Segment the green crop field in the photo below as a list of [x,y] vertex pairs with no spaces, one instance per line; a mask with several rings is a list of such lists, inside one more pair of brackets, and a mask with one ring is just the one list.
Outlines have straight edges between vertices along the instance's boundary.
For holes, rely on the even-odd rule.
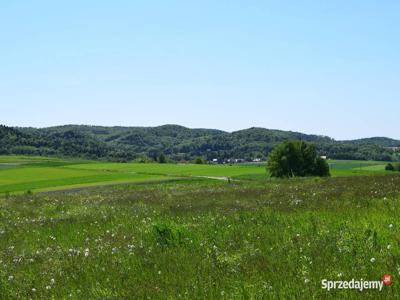
[[376,175],[379,173],[386,174],[385,167],[388,162],[370,161],[362,161],[330,160],[328,161],[331,171],[332,176],[342,176],[365,175]]
[[[0,193],[22,193],[28,191],[47,191],[119,183],[142,182],[174,179],[207,177],[217,179],[229,178],[236,180],[269,181],[270,179],[264,164],[209,165],[179,164],[145,164],[123,163],[113,163],[77,160],[42,157],[6,156],[0,156]],[[385,163],[369,161],[333,161],[329,161],[332,176],[374,175],[385,173],[384,169]]]
[[46,191],[70,188],[75,188],[116,183],[139,182],[166,180],[172,179],[176,177],[162,175],[142,174],[138,174],[127,172],[113,172],[94,170],[88,170],[72,168],[73,165],[96,164],[90,161],[70,160],[65,160],[52,158],[22,157],[13,156],[9,157],[5,156],[0,156],[0,193],[8,193],[32,191]]

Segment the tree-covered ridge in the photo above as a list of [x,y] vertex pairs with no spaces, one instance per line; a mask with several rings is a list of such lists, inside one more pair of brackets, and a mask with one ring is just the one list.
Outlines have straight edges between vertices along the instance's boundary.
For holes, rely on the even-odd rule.
[[35,128],[15,128],[0,126],[0,154],[18,154],[57,155],[124,161],[143,157],[156,158],[162,153],[174,161],[188,161],[200,157],[209,160],[216,158],[220,160],[241,159],[249,161],[257,158],[264,159],[277,144],[287,140],[301,140],[314,143],[320,155],[325,155],[330,158],[341,159],[381,160],[398,160],[399,154],[395,148],[400,146],[400,141],[384,138],[375,138],[350,141],[337,141],[328,137],[315,135],[309,135],[296,132],[266,129],[262,128],[251,128],[230,133],[223,131],[211,129],[191,129],[176,125],[166,125],[155,127],[116,127],[73,125],[66,125],[39,129]]

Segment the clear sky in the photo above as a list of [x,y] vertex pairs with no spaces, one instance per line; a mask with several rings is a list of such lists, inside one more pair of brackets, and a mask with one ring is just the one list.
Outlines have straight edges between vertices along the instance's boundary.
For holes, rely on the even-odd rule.
[[255,126],[327,135],[340,139],[376,136],[400,137],[400,1],[340,0],[288,1],[182,0],[108,1],[96,0],[40,1],[0,1],[0,123],[12,126],[31,126],[40,127],[65,124],[148,126],[167,124],[178,124],[190,127],[215,128],[231,131]]

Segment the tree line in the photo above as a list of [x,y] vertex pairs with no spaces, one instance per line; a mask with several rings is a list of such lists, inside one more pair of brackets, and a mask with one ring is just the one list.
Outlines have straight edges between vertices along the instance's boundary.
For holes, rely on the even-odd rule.
[[399,161],[399,152],[388,146],[400,145],[399,141],[387,139],[375,139],[340,142],[324,136],[310,135],[288,131],[270,130],[262,128],[252,128],[231,133],[212,129],[191,129],[176,125],[167,125],[156,127],[111,127],[68,125],[41,129],[33,128],[14,128],[0,125],[0,154],[47,155],[57,155],[116,161],[160,161],[160,156],[164,156],[165,161],[191,161],[206,162],[215,159],[219,161],[227,161],[233,159],[240,159],[241,161],[266,160],[269,154],[275,146],[287,140],[300,140],[314,143],[317,153],[332,159],[374,160],[387,161]]

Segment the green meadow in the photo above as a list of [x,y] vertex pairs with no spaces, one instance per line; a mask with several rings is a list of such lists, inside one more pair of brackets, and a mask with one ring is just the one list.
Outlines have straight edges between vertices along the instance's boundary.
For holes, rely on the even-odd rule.
[[[400,176],[395,173],[368,176],[339,176],[327,178],[298,178],[283,180],[242,180],[225,181],[196,177],[184,180],[146,182],[143,177],[140,184],[100,185],[95,188],[28,194],[6,194],[0,201],[0,299],[396,299],[400,293],[400,242],[399,238],[400,200]],[[49,167],[20,167],[0,172],[15,175],[13,181],[33,180],[34,174],[43,174],[42,181],[49,182],[56,176],[61,183],[64,177],[77,175],[94,179],[92,173],[128,174],[135,165],[98,164],[88,163],[54,167],[54,175]],[[384,274],[390,274],[395,281],[381,290],[323,290],[321,280],[380,280]],[[169,172],[174,167],[177,174],[222,175],[223,166],[190,166],[182,171],[183,166],[166,166]],[[231,174],[245,174],[258,166],[233,167]],[[151,165],[139,170],[156,173],[158,165]],[[208,173],[207,167],[217,169],[216,173]]]
[[[400,261],[399,219],[400,203],[400,174],[384,171],[385,163],[369,161],[329,161],[332,176],[327,178],[270,179],[264,164],[213,165],[113,163],[46,157],[0,156],[0,287],[0,299],[320,299],[390,299],[399,295]],[[384,274],[391,274],[395,281],[381,291],[323,290],[321,284],[322,280],[368,280],[379,281]]]

